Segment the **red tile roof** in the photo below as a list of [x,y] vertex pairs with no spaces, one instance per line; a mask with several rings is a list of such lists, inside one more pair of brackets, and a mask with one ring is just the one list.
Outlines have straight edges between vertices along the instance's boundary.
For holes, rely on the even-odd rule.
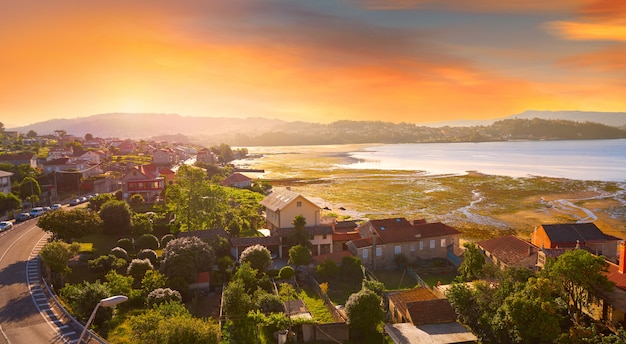
[[407,304],[407,308],[410,315],[411,320],[414,325],[433,324],[456,322],[456,314],[454,309],[448,300],[444,299],[432,299],[434,300],[429,300],[413,302]]
[[361,229],[368,225],[372,226],[383,243],[410,242],[426,238],[460,234],[460,232],[453,228],[440,222],[432,223],[420,223],[413,225],[404,218],[396,218],[392,219],[370,220],[365,224],[358,227]]
[[242,174],[237,172],[224,179],[221,183],[221,185],[225,186],[229,186],[234,184],[237,183],[252,181],[252,179]]
[[356,248],[360,248],[372,246],[372,239],[370,238],[362,238],[364,239],[360,239],[352,240],[352,242]]
[[538,252],[538,247],[513,235],[512,235],[486,240],[476,243],[481,247],[499,260],[508,265],[517,265],[529,257]]
[[621,273],[620,274],[618,265],[615,264],[611,262],[609,262],[609,267],[608,271],[606,275],[609,280],[615,283],[615,287],[626,291],[626,275],[625,273]]

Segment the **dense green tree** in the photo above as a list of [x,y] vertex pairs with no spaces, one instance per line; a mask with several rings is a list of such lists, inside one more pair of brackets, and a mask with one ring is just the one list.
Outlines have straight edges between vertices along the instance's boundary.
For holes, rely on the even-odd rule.
[[124,259],[124,260],[128,262],[130,261],[130,257],[127,251],[124,249],[120,247],[115,247],[111,249],[110,254],[118,258]]
[[222,187],[218,185],[210,184],[206,179],[203,170],[188,165],[184,165],[178,170],[177,177],[177,183],[168,187],[166,193],[169,209],[174,212],[179,223],[183,231],[209,229],[220,227],[225,223],[223,217],[226,207],[226,200],[224,191]]
[[284,312],[284,307],[282,302],[279,296],[263,291],[255,294],[255,301],[256,309],[260,310],[262,313],[266,314],[275,313],[279,313]]
[[47,213],[38,218],[37,225],[44,230],[52,233],[57,237],[68,242],[75,239],[79,239],[84,236],[96,233],[102,230],[103,226],[103,222],[97,214],[86,209],[74,209],[70,210],[59,210]]
[[96,212],[99,212],[102,206],[103,205],[108,202],[114,200],[114,196],[112,194],[106,193],[104,194],[100,194],[97,196],[93,197],[89,200],[89,204],[88,207],[92,210]]
[[158,261],[158,256],[156,252],[154,250],[150,249],[142,249],[141,251],[137,253],[137,258],[140,259],[148,259],[154,266]]
[[68,266],[69,259],[76,255],[80,249],[80,245],[76,243],[69,244],[61,241],[54,241],[45,245],[41,251],[40,254],[43,263],[50,267],[52,272],[64,275],[70,272],[71,270]]
[[151,234],[153,231],[153,224],[151,220],[148,215],[141,213],[137,213],[132,215],[132,224],[131,231],[134,236],[139,236],[145,234]]
[[161,288],[165,288],[167,284],[167,278],[163,274],[158,271],[154,270],[148,270],[141,281],[142,287],[146,295],[150,292],[156,289]]
[[[37,180],[33,177],[27,176],[21,181],[19,189],[19,194],[21,199],[27,199],[32,196],[36,196],[38,201],[41,195],[41,189],[39,184]],[[36,202],[31,202],[34,203]]]
[[332,259],[328,258],[327,257],[324,261],[316,266],[316,273],[320,276],[326,279],[332,278],[338,275],[340,270],[339,266]]
[[140,194],[134,194],[130,197],[129,201],[129,205],[134,209],[136,209],[145,203],[145,201],[144,197]]
[[240,255],[240,261],[243,263],[249,263],[252,268],[261,272],[265,272],[271,265],[271,258],[270,251],[264,246],[258,244],[246,248]]
[[147,297],[147,303],[149,307],[154,307],[152,306],[174,301],[175,302],[182,302],[181,294],[177,291],[169,288],[157,288],[150,292]]
[[115,255],[109,254],[107,255],[103,255],[96,258],[88,261],[88,266],[92,273],[96,274],[100,277],[104,277],[109,271],[117,271],[123,268],[125,268],[128,263],[125,259],[116,257]]
[[107,203],[103,204],[99,213],[99,214],[102,219],[104,232],[107,234],[122,234],[127,235],[131,234],[132,221],[131,220],[131,211],[129,205],[124,201],[108,201]]
[[93,135],[91,133],[87,133],[84,135],[84,139],[87,141],[89,141],[93,140]]
[[306,219],[301,215],[297,215],[292,222],[292,224],[294,227],[292,231],[286,240],[287,246],[290,248],[297,245],[300,245],[310,249],[312,246],[311,242],[312,236],[310,232],[306,230]]
[[232,280],[223,291],[223,307],[227,318],[234,319],[243,318],[249,311],[253,309],[254,304],[250,295],[246,290],[245,286],[241,280]]
[[34,138],[38,136],[37,132],[33,130],[29,130],[26,135],[29,138]]
[[481,276],[482,270],[485,263],[485,257],[477,246],[473,243],[465,243],[464,246],[466,250],[463,256],[464,257],[459,268],[459,278],[463,281],[471,281]]
[[353,256],[347,256],[343,257],[340,265],[340,275],[342,279],[349,280],[356,280],[361,281],[363,278],[363,273],[361,260],[357,257]]
[[366,338],[373,333],[377,333],[377,326],[384,320],[384,312],[382,308],[382,299],[374,292],[368,289],[364,289],[356,293],[352,294],[347,301],[345,306],[346,312],[349,318],[349,323],[351,330],[351,335],[358,339],[362,339]]
[[297,267],[310,264],[311,260],[311,255],[310,250],[306,247],[301,245],[297,245],[289,248],[289,264],[292,264]]
[[160,270],[169,280],[178,277],[182,278],[188,283],[192,283],[196,280],[198,272],[205,271],[209,271],[215,259],[213,251],[211,247],[200,239],[196,237],[185,237],[171,240],[162,251]]
[[556,282],[563,294],[565,299],[570,301],[570,315],[575,323],[578,323],[579,319],[583,312],[583,308],[588,307],[591,303],[592,298],[600,298],[600,293],[604,291],[610,291],[615,285],[607,279],[606,274],[608,268],[608,264],[602,256],[595,256],[585,250],[577,249],[568,251],[561,255],[554,261],[550,261],[543,272],[550,278]]
[[382,298],[386,289],[384,283],[376,280],[364,279],[362,282],[362,289],[367,289],[372,291]]
[[295,275],[295,271],[291,266],[287,265],[283,267],[279,270],[278,278],[285,280],[290,279]]
[[[82,321],[86,322],[97,304],[102,299],[113,296],[106,286],[98,281],[91,283],[86,281],[81,284],[76,285],[68,284],[60,290],[60,295],[64,302],[69,305],[73,315]],[[113,309],[109,307],[99,307],[95,317],[92,323],[97,326],[101,325],[112,318],[113,313]]]
[[106,274],[105,279],[106,280],[105,284],[112,296],[113,295],[124,295],[130,298],[135,291],[131,288],[134,282],[134,278],[131,276],[125,276],[120,274],[115,271],[110,271]]
[[244,262],[238,268],[233,275],[231,281],[237,280],[242,282],[246,292],[252,293],[258,288],[259,284],[259,277],[258,279],[259,274],[258,270],[254,269],[249,262]]
[[8,194],[0,193],[0,214],[2,214],[12,210],[18,209],[22,207],[22,203],[21,201],[15,194],[11,193]]

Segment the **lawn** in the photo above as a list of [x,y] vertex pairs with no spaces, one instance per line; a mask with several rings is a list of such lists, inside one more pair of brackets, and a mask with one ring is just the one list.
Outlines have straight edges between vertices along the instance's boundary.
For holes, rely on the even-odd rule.
[[433,287],[440,283],[443,285],[450,284],[454,279],[457,275],[457,273],[447,272],[446,273],[440,274],[427,275],[423,275],[419,276],[430,286]]
[[378,280],[384,284],[386,290],[411,289],[417,285],[417,281],[412,277],[404,272],[404,270],[398,269],[393,269],[389,270],[378,270],[374,272],[374,274]]

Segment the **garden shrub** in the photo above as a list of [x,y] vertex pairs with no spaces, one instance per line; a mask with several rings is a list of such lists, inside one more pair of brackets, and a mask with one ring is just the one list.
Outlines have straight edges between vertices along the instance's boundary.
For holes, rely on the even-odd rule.
[[134,247],[132,242],[131,239],[127,238],[122,238],[117,241],[117,247],[120,247],[127,251],[125,252],[130,252],[134,251]]
[[166,247],[168,242],[176,238],[175,237],[173,234],[165,234],[161,239],[161,247],[165,248]]
[[115,257],[125,259],[127,262],[130,261],[128,253],[126,250],[120,247],[113,247],[115,248],[111,249],[110,254],[114,255]]
[[149,293],[146,301],[149,308],[151,308],[155,305],[157,305],[172,301],[182,302],[182,298],[180,292],[173,290],[169,288],[158,288]]
[[148,270],[153,270],[154,268],[152,264],[149,259],[133,259],[129,265],[127,270],[127,274],[133,277],[137,281],[141,281]]
[[290,266],[285,266],[279,270],[279,278],[282,279],[288,279],[292,278],[295,274],[295,270]]
[[140,250],[148,249],[155,250],[159,248],[159,241],[157,237],[151,234],[143,234],[137,241],[137,248]]
[[137,254],[137,258],[140,259],[149,259],[150,261],[153,265],[157,263],[158,259],[158,255],[157,254],[154,250],[148,249],[143,249]]

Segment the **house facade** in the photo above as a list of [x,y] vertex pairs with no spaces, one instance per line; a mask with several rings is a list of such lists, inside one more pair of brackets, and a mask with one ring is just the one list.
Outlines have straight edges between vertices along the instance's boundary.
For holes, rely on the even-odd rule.
[[160,149],[155,151],[152,155],[152,163],[156,164],[167,165],[174,164],[176,161],[176,155],[174,151],[170,149]]
[[0,155],[0,162],[5,163],[9,163],[17,167],[18,165],[26,164],[33,168],[37,168],[37,159],[35,154],[31,153],[19,153],[15,154],[6,154]]
[[11,177],[14,173],[0,170],[0,193],[9,194],[11,191]]
[[320,225],[321,221],[320,217],[321,207],[312,202],[301,195],[288,189],[278,190],[273,192],[261,201],[261,205],[265,206],[267,228],[271,230],[282,228],[294,228],[292,223],[295,217],[301,215],[305,218],[307,227],[315,227]]
[[618,254],[618,246],[621,239],[605,234],[594,223],[566,223],[564,224],[543,224],[535,228],[531,235],[531,243],[537,247],[551,249],[563,249],[567,250],[574,249],[578,247],[584,248],[597,255],[601,255],[611,262],[616,262]]
[[157,175],[156,176],[140,168],[134,168],[121,179],[123,199],[128,200],[133,194],[140,194],[146,202],[151,203],[158,201],[159,196],[164,188],[165,183],[165,179]]
[[396,255],[404,255],[411,261],[418,259],[427,259],[440,258],[447,259],[449,250],[459,246],[460,231],[440,222],[434,223],[429,223],[422,221],[416,221],[410,222],[402,217],[393,219],[371,220],[357,227],[361,239],[349,241],[346,245],[353,254],[361,259],[363,265],[373,269],[393,267],[395,264],[394,259]]

